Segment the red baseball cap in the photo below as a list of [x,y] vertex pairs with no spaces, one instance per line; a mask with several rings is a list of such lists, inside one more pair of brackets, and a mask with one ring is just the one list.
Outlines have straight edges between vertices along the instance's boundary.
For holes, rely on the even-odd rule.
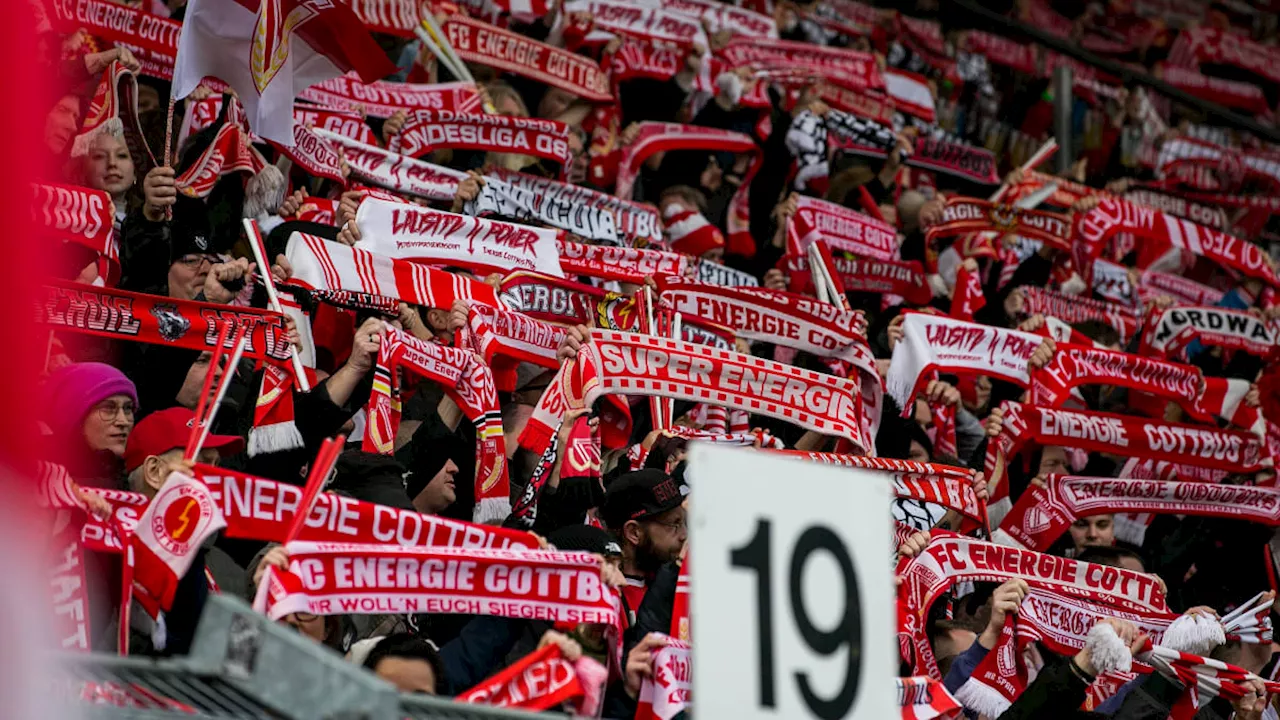
[[[133,428],[128,437],[124,456],[126,472],[131,472],[143,464],[147,457],[162,454],[168,451],[186,446],[194,421],[194,411],[180,406],[152,413],[144,418]],[[245,448],[245,440],[238,436],[210,434],[202,447],[209,449],[218,449],[224,456],[237,454]]]

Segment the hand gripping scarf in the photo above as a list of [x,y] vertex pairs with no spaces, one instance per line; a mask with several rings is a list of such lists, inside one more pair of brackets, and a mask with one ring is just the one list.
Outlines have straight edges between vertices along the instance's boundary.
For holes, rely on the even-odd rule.
[[600,246],[563,240],[559,242],[559,265],[567,275],[582,275],[599,279],[636,283],[642,283],[647,276],[672,275],[686,277],[694,275],[698,262],[688,256],[662,250]]
[[1144,351],[1158,353],[1166,357],[1185,357],[1187,346],[1194,342],[1204,345],[1240,350],[1271,360],[1277,356],[1277,339],[1275,326],[1248,312],[1216,307],[1172,307],[1155,314],[1142,338]]
[[500,179],[512,187],[532,192],[550,200],[596,208],[612,215],[615,231],[619,240],[632,247],[643,247],[662,244],[662,229],[658,214],[652,206],[632,202],[584,187],[499,168],[491,168],[485,175]]
[[947,201],[941,223],[928,227],[925,240],[930,241],[934,238],[981,232],[992,232],[1002,235],[1015,234],[1025,238],[1045,243],[1054,248],[1070,251],[1072,244],[1072,229],[1069,217],[1051,212],[1026,209],[965,197],[953,197]]
[[1006,461],[1016,456],[1027,443],[1034,442],[1041,446],[1061,446],[1078,448],[1091,452],[1115,453],[1120,455],[1170,461],[1239,473],[1252,473],[1271,466],[1272,462],[1261,439],[1252,433],[1172,423],[1106,413],[1055,410],[1018,403],[1006,402],[1001,405],[1005,412],[1001,434],[988,443],[984,468],[991,486],[991,504],[1008,496],[1007,484],[1000,483]]
[[993,536],[995,542],[1045,552],[1076,519],[1100,514],[1131,513],[1176,514],[1242,520],[1272,527],[1280,525],[1280,489],[1249,486],[1151,480],[1055,476],[1048,477],[1046,487],[1032,486],[1020,497]]
[[559,645],[549,643],[511,664],[484,680],[473,688],[457,695],[454,702],[513,708],[534,712],[557,708],[562,704],[584,695],[583,679],[579,677],[574,663],[565,659]]
[[608,102],[613,100],[604,70],[591,59],[461,15],[455,15],[443,23],[443,29],[455,51],[462,60],[498,68],[569,92],[579,97],[596,102]]
[[1028,360],[1044,339],[1034,334],[965,322],[945,317],[921,313],[907,313],[903,325],[904,338],[895,346],[886,383],[887,392],[894,398],[906,418],[913,410],[911,400],[937,372],[988,375],[1025,387],[1029,384]]
[[601,394],[630,394],[667,397],[717,405],[787,421],[807,429],[844,438],[861,451],[867,446],[860,430],[859,389],[855,381],[737,353],[664,338],[596,329],[576,360],[565,364],[542,397],[520,440],[521,446],[541,456],[550,442],[566,408],[566,396],[590,407]]
[[[839,278],[847,291],[900,295],[909,303],[916,305],[926,305],[932,296],[921,265],[918,261],[882,261],[836,257],[834,263]],[[809,279],[809,263],[806,257],[786,256],[784,260],[787,273],[791,280],[790,291],[795,292],[803,290]]]
[[690,644],[668,636],[664,646],[654,652],[652,672],[643,680],[638,698],[635,720],[672,720],[692,706],[692,663]]
[[713,152],[749,153],[752,157],[751,164],[731,200],[727,222],[728,236],[727,253],[751,257],[755,252],[755,243],[749,233],[749,186],[762,161],[761,149],[751,137],[740,133],[706,127],[656,122],[642,122],[635,140],[621,150],[615,194],[627,200],[633,196],[634,182],[645,159],[656,153],[686,150],[703,150]]
[[587,13],[592,19],[591,30],[586,37],[586,42],[606,41],[614,35],[626,36],[666,45],[675,45],[681,48],[691,48],[696,45],[704,48],[709,46],[706,34],[699,19],[643,3],[623,2],[619,0],[567,0],[564,7],[566,13],[576,14]]
[[613,214],[601,208],[579,203],[561,195],[544,194],[538,191],[514,186],[494,177],[486,177],[477,197],[466,202],[463,209],[464,214],[481,217],[494,216],[524,223],[531,223],[560,229],[589,240],[611,245],[620,244]]
[[1273,287],[1280,283],[1267,257],[1257,246],[1234,237],[1166,214],[1156,210],[1132,204],[1117,198],[1105,198],[1091,211],[1075,217],[1075,227],[1083,242],[1086,253],[1090,258],[1097,258],[1107,241],[1119,232],[1131,233],[1141,241],[1139,265],[1146,268],[1170,250],[1185,250],[1218,263],[1248,276],[1260,279]]
[[[291,234],[287,245],[286,256],[295,271],[288,283],[319,294],[322,299],[329,300],[333,293],[349,293],[366,297],[371,305],[384,307],[393,312],[396,300],[429,308],[448,309],[458,300],[470,301],[494,307],[502,306],[497,293],[491,286],[458,274],[435,269],[421,264],[400,260],[310,235],[295,232]],[[388,299],[392,302],[380,302],[378,298]]]
[[250,144],[249,134],[232,123],[224,123],[204,153],[174,181],[178,191],[189,197],[206,198],[221,177],[232,173],[241,172],[256,175],[266,167],[267,163],[260,153]]
[[1070,296],[1036,287],[1023,286],[1018,289],[1023,294],[1024,302],[1023,313],[1027,315],[1041,314],[1057,318],[1067,324],[1076,324],[1091,321],[1097,321],[1115,328],[1119,333],[1122,342],[1127,342],[1137,330],[1142,319],[1138,311],[1123,305],[1096,300],[1086,297]]
[[315,84],[298,94],[299,99],[338,109],[359,112],[378,118],[391,118],[396,112],[445,111],[464,114],[482,112],[480,96],[474,84],[461,82],[438,84],[421,84],[385,81],[364,84],[354,72]]
[[178,21],[105,0],[78,0],[73,3],[50,3],[52,24],[59,30],[70,35],[83,28],[92,36],[130,47],[142,65],[142,74],[167,80],[171,79],[182,25]]
[[472,352],[424,342],[388,325],[380,347],[371,397],[366,407],[367,425],[364,441],[364,451],[385,454],[392,454],[400,415],[399,389],[396,379],[398,369],[406,370],[441,385],[445,392],[476,427],[477,454],[475,484],[476,506],[472,518],[477,522],[501,520],[510,512],[508,478],[505,460],[505,443],[494,380],[489,367]]
[[[200,351],[211,351],[217,346],[221,323],[229,323],[234,327],[245,326],[247,346],[243,357],[288,366],[291,355],[284,315],[255,308],[183,300],[49,279],[43,287],[36,309],[37,321],[55,330],[62,330],[121,340],[180,347]],[[230,348],[230,336],[226,346]]]
[[896,230],[889,224],[833,203],[801,195],[798,199],[797,211],[788,217],[786,226],[788,255],[803,256],[810,244],[819,239],[825,240],[833,250],[845,251],[858,256],[883,261],[893,261],[897,259],[898,247]]
[[510,392],[516,389],[516,366],[523,361],[550,369],[558,369],[560,365],[556,352],[566,333],[565,328],[537,320],[518,312],[473,304],[470,308],[468,323],[462,330],[462,336],[458,341],[459,347],[468,347],[481,356],[493,371],[495,384],[498,390]]
[[1206,657],[1165,647],[1153,646],[1149,640],[1146,651],[1136,657],[1152,666],[1155,670],[1184,688],[1184,692],[1170,710],[1170,719],[1175,720],[1192,720],[1200,709],[1219,696],[1230,701],[1238,700],[1251,690],[1244,683],[1249,680],[1262,680],[1268,694],[1280,693],[1280,683],[1265,680],[1239,667]]
[[554,120],[495,115],[457,113],[449,111],[419,110],[412,115],[401,130],[390,141],[390,151],[416,158],[438,149],[448,148],[532,156],[560,164],[562,177],[571,158],[568,142],[568,125]]
[[1067,344],[1058,346],[1051,360],[1044,367],[1031,371],[1030,402],[1035,405],[1050,408],[1058,408],[1066,402],[1072,389],[1082,385],[1100,384],[1125,387],[1145,392],[1190,408],[1196,407],[1204,380],[1198,368],[1139,355],[1088,346]]
[[901,720],[934,720],[939,717],[945,720],[956,717],[963,708],[942,683],[932,678],[924,677],[900,677],[895,680],[897,686],[898,702],[902,712]]
[[351,170],[353,176],[366,182],[394,192],[439,201],[451,201],[456,194],[458,183],[467,177],[464,173],[388,151],[323,129],[316,129],[315,133],[330,142],[339,149]]
[[415,205],[367,198],[358,207],[356,218],[362,236],[357,247],[379,255],[439,265],[458,265],[482,271],[533,270],[559,276],[563,274],[555,246],[557,231],[435,210]]
[[[912,154],[904,160],[908,166],[946,174],[973,182],[991,185],[999,184],[994,155],[991,151],[925,135],[918,135],[915,140]],[[829,131],[827,139],[831,146],[839,150],[863,156],[884,158],[895,149],[895,137],[890,127],[856,117],[832,108],[822,119],[823,126]]]
[[156,618],[161,610],[170,610],[179,581],[186,574],[205,540],[227,524],[213,500],[208,487],[197,479],[174,471],[168,477],[140,518],[130,542],[127,562],[132,568],[133,596],[152,618]]
[[316,615],[363,614],[456,613],[582,624],[612,624],[619,609],[618,593],[600,583],[600,557],[591,554],[551,551],[389,546],[380,544],[321,543],[297,541],[285,545],[290,559],[289,571],[273,573],[270,581],[261,583],[255,603],[274,620],[295,612],[308,612]]

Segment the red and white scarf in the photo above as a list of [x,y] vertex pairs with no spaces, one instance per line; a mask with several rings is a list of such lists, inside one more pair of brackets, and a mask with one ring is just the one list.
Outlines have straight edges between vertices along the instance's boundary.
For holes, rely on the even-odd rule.
[[886,68],[883,72],[886,87],[885,91],[898,111],[918,118],[927,123],[932,123],[936,120],[935,106],[935,98],[926,78],[919,74],[903,70]]
[[[71,157],[82,157],[89,152],[91,143],[98,135],[104,133],[116,137],[124,137],[132,151],[142,150],[153,165],[157,163],[140,125],[137,106],[138,88],[135,74],[117,60],[111,62],[104,71],[82,122],[80,134],[75,137],[71,151]],[[136,161],[141,165],[144,158],[139,157]]]
[[1170,51],[1169,63],[1196,69],[1202,64],[1217,64],[1232,65],[1265,78],[1274,83],[1280,82],[1280,54],[1275,47],[1264,46],[1246,37],[1208,26],[1182,29]]
[[71,34],[83,28],[91,35],[131,48],[141,64],[143,74],[167,80],[171,79],[182,24],[172,19],[106,0],[78,0],[73,3],[50,3],[52,24],[61,32]]
[[711,224],[702,213],[672,203],[664,209],[662,215],[665,235],[672,250],[697,258],[714,250],[723,250],[726,244],[723,233],[716,226]]
[[706,48],[709,44],[700,19],[644,3],[633,3],[620,0],[567,0],[564,7],[566,13],[588,13],[592,20],[589,31],[584,38],[587,43],[608,42],[615,35],[631,37],[662,45],[671,45],[683,49],[691,48],[696,45]]
[[[818,97],[831,107],[883,125],[892,125],[895,109],[893,105],[882,97],[874,96],[868,92],[852,90],[832,82],[823,82],[816,87]],[[800,89],[794,89],[787,99],[794,102],[799,99]]]
[[1021,286],[1020,290],[1024,299],[1023,313],[1029,315],[1040,314],[1057,318],[1065,323],[1074,324],[1097,320],[1118,330],[1122,342],[1126,342],[1137,331],[1142,319],[1139,311],[1120,304],[1101,301],[1086,297],[1070,296],[1032,286]]
[[730,68],[744,67],[761,68],[792,68],[810,72],[852,90],[882,89],[886,85],[874,54],[838,48],[820,46],[809,43],[769,39],[740,37],[735,38],[717,53],[717,58]]
[[476,504],[473,517],[476,522],[502,520],[510,511],[508,473],[505,457],[505,442],[496,390],[491,369],[472,352],[426,342],[386,325],[386,334],[380,346],[371,397],[366,407],[367,423],[364,441],[364,451],[392,454],[399,424],[400,406],[397,370],[402,369],[441,385],[445,393],[476,427],[477,453],[475,483]]
[[495,307],[502,305],[496,291],[490,286],[462,275],[432,268],[421,264],[395,259],[314,236],[294,232],[289,239],[285,255],[295,271],[288,284],[324,293],[345,291],[370,297],[370,303],[393,307],[395,302],[378,302],[378,298],[402,301],[431,308],[448,309],[458,300],[472,301]]
[[293,127],[294,145],[286,146],[272,141],[268,141],[276,150],[286,156],[305,172],[315,177],[329,179],[345,187],[346,179],[342,171],[343,156],[336,147],[309,127],[295,121]]
[[308,127],[314,131],[324,131],[366,145],[376,146],[380,144],[369,125],[365,123],[362,115],[353,111],[336,109],[328,107],[297,103],[294,107],[294,122]]
[[86,520],[93,519],[87,507],[78,495],[75,484],[63,465],[39,461],[37,478],[37,506],[50,510],[49,517],[52,522],[49,557],[52,562],[48,575],[48,587],[54,618],[54,632],[61,649],[89,652],[91,634],[89,604],[84,567],[84,544],[81,540]]
[[913,411],[912,399],[937,372],[989,375],[1027,388],[1029,381],[1028,360],[1043,340],[1034,334],[965,322],[941,316],[921,313],[907,313],[903,323],[904,337],[895,346],[885,384],[888,393],[896,400],[905,418]]
[[430,264],[460,266],[482,271],[532,270],[558,276],[563,274],[555,246],[558,231],[494,220],[483,219],[409,204],[366,198],[357,209],[356,220],[361,232],[359,248],[381,256]]
[[591,59],[473,19],[455,15],[445,22],[442,29],[461,60],[498,68],[564,90],[591,101],[606,102],[613,100],[604,70]]
[[415,158],[438,149],[447,148],[532,156],[560,164],[562,177],[572,156],[568,144],[569,130],[566,124],[553,120],[496,115],[456,113],[451,111],[421,110],[414,113],[399,132],[390,139],[389,147],[391,151]]
[[485,175],[497,178],[516,188],[536,193],[549,200],[601,209],[613,215],[616,233],[628,246],[639,247],[662,244],[662,229],[658,214],[652,206],[639,204],[585,187],[498,168],[491,168]]
[[687,643],[668,636],[664,646],[654,652],[651,673],[643,679],[639,694],[635,720],[671,720],[692,705],[692,669],[691,646]]
[[603,280],[637,283],[642,283],[646,277],[663,275],[692,276],[697,265],[693,258],[677,253],[645,248],[628,248],[593,245],[563,240],[559,242],[559,263],[565,274],[586,276]]
[[512,708],[535,712],[555,708],[563,703],[582,696],[585,691],[572,663],[565,659],[559,645],[550,643],[509,665],[472,688],[454,697],[455,702]]
[[1094,452],[1108,452],[1128,456],[1170,461],[1239,473],[1251,473],[1270,466],[1272,462],[1261,439],[1252,433],[1173,423],[1105,413],[1067,411],[1036,407],[1026,404],[1006,402],[1001,405],[1005,412],[1001,434],[988,443],[984,468],[992,488],[992,503],[1008,496],[1007,483],[1000,483],[1006,461],[1015,457],[1027,443],[1034,442],[1041,446],[1064,446]]
[[1272,527],[1280,525],[1280,489],[1250,486],[1155,480],[1049,476],[1046,487],[1033,485],[1024,493],[1006,516],[993,537],[995,542],[1046,552],[1076,519],[1098,514],[1145,513],[1203,516],[1246,521]]
[[1268,360],[1276,357],[1278,346],[1275,326],[1248,312],[1217,307],[1171,307],[1153,316],[1143,337],[1144,350],[1161,354],[1166,357],[1184,357],[1187,346],[1193,342],[1248,352]]
[[934,237],[947,237],[971,233],[993,232],[999,235],[1015,234],[1028,239],[1038,241],[1060,250],[1070,250],[1072,245],[1072,226],[1068,216],[1050,212],[1026,209],[967,197],[953,197],[947,201],[941,223],[929,227],[926,232],[926,240],[931,242]]
[[700,150],[751,154],[751,163],[738,189],[731,199],[726,223],[728,232],[726,252],[749,257],[754,254],[755,243],[749,232],[749,186],[762,161],[761,149],[751,137],[737,132],[706,127],[656,122],[641,122],[634,141],[622,148],[614,194],[629,200],[633,194],[635,180],[645,159],[656,153],[686,150]]
[[658,4],[672,12],[697,18],[705,23],[712,33],[731,29],[735,34],[763,38],[776,38],[778,33],[777,25],[773,18],[768,14],[726,4],[713,0],[658,0]]
[[322,129],[316,129],[316,134],[330,142],[341,151],[354,177],[393,192],[440,201],[451,201],[456,194],[458,183],[466,177],[465,173],[409,157],[351,139],[342,135]]
[[637,39],[623,38],[616,51],[603,57],[601,65],[608,68],[610,82],[616,92],[620,83],[636,79],[669,80],[685,66],[684,54],[675,48],[657,46]]
[[1072,389],[1082,385],[1100,384],[1125,387],[1177,402],[1185,407],[1194,407],[1199,399],[1203,380],[1200,370],[1195,367],[1139,355],[1089,346],[1068,344],[1058,346],[1051,360],[1043,367],[1031,372],[1030,402],[1038,406],[1056,408],[1064,404],[1070,396]]
[[515,186],[497,178],[489,177],[484,180],[478,195],[464,204],[463,212],[468,215],[482,217],[494,216],[514,221],[558,228],[588,240],[613,245],[620,244],[613,214],[605,209],[576,202],[559,194],[544,194],[536,190]]
[[365,84],[359,78],[354,73],[317,83],[298,94],[299,99],[342,110],[361,112],[377,118],[389,118],[397,112],[434,111],[445,111],[463,114],[482,112],[480,96],[474,84],[461,82],[438,84],[422,84],[382,81]]
[[[596,321],[599,305],[606,298],[607,292],[593,286],[539,273],[516,271],[509,274],[503,279],[499,293],[502,301],[507,308],[541,321],[569,325],[607,325]],[[625,329],[634,328],[634,309],[628,306],[624,311],[627,317],[613,323]]]
[[[909,303],[916,305],[926,305],[932,296],[932,292],[926,281],[923,268],[918,261],[881,261],[835,257],[834,263],[839,279],[847,291],[900,295]],[[787,273],[791,280],[790,289],[794,292],[804,289],[809,277],[809,263],[806,257],[786,256],[784,260]]]
[[1037,75],[1037,59],[1035,51],[1031,45],[1014,41],[1003,36],[978,30],[969,30],[966,35],[965,46],[966,51],[984,56],[993,63],[1005,66],[1025,75]]
[[844,438],[860,451],[867,446],[860,429],[860,397],[857,382],[741,354],[669,339],[598,329],[592,331],[592,342],[583,346],[575,363],[566,363],[542,397],[520,440],[520,445],[541,456],[566,410],[565,396],[579,399],[589,407],[601,394],[653,395],[713,404],[787,421],[807,429]]
[[1123,196],[1126,201],[1147,206],[1192,222],[1220,231],[1226,231],[1229,227],[1227,215],[1223,208],[1216,204],[1203,204],[1182,196],[1174,195],[1148,188],[1140,187],[1126,191]]
[[518,312],[474,304],[470,308],[468,324],[462,330],[462,337],[457,340],[459,347],[468,347],[481,356],[492,369],[497,390],[510,392],[516,388],[516,365],[521,362],[531,363],[550,369],[558,369],[560,365],[556,352],[566,333],[565,328],[538,320]]
[[30,207],[32,223],[40,228],[40,233],[52,240],[72,242],[88,249],[118,266],[119,261],[118,246],[113,232],[115,208],[109,195],[105,192],[77,186],[58,184],[42,184],[32,183],[33,197]]
[[190,568],[196,554],[209,536],[226,526],[226,522],[206,485],[193,477],[175,472],[170,474],[140,518],[130,542],[127,563],[132,565],[133,597],[153,617],[171,607],[177,586]]
[[223,123],[208,148],[174,181],[178,191],[189,197],[202,198],[207,196],[221,177],[232,173],[241,172],[256,176],[267,164],[261,154],[251,145],[248,133],[231,123]]
[[278,572],[260,585],[254,605],[274,620],[299,611],[317,615],[370,614],[455,613],[562,622],[613,625],[619,609],[618,593],[602,584],[600,576],[601,559],[593,554],[534,550],[518,551],[464,548],[415,548],[377,544],[320,543],[297,541],[285,544],[290,560],[289,571]]
[[962,265],[957,273],[951,302],[950,317],[965,321],[972,321],[975,313],[987,304],[983,292],[980,273],[971,270],[966,266]]
[[938,718],[946,720],[957,716],[963,707],[940,681],[927,677],[900,677],[896,679],[899,704],[902,712],[902,720],[934,720]]
[[36,309],[36,320],[51,328],[115,339],[179,347],[200,351],[211,351],[217,346],[220,323],[229,323],[234,327],[245,327],[247,346],[244,352],[246,358],[288,365],[292,349],[287,339],[284,315],[261,309],[184,300],[49,279],[43,287]]
[[1186,278],[1180,275],[1147,269],[1140,275],[1138,288],[1139,300],[1144,303],[1155,299],[1162,295],[1168,295],[1181,304],[1197,306],[1211,306],[1219,304],[1225,293],[1221,291]]
[[897,261],[898,247],[896,230],[887,223],[830,202],[801,195],[798,199],[797,211],[788,217],[786,228],[788,255],[803,256],[810,244],[819,239],[826,241],[833,250],[845,251],[860,257],[883,261]]

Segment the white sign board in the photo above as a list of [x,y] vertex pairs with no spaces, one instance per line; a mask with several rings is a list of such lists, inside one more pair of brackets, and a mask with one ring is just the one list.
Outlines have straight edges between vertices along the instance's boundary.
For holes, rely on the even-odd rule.
[[699,718],[852,718],[882,720],[901,716],[896,700],[897,648],[893,635],[896,622],[891,570],[890,481],[886,474],[814,463],[753,450],[695,443],[690,452],[691,512],[689,528],[693,678],[692,707]]

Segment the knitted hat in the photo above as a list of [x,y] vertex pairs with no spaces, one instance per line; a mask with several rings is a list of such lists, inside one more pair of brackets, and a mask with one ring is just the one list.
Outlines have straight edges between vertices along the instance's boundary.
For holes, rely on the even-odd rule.
[[134,384],[119,370],[109,365],[95,362],[69,364],[53,372],[45,381],[41,413],[43,422],[47,425],[55,439],[65,440],[77,437],[77,433],[90,409],[107,398],[116,395],[126,395],[137,405],[137,393]]
[[666,225],[666,233],[669,239],[671,248],[675,251],[696,257],[700,257],[711,250],[725,248],[725,239],[719,228],[712,224],[699,212],[673,204],[663,209],[663,219]]

